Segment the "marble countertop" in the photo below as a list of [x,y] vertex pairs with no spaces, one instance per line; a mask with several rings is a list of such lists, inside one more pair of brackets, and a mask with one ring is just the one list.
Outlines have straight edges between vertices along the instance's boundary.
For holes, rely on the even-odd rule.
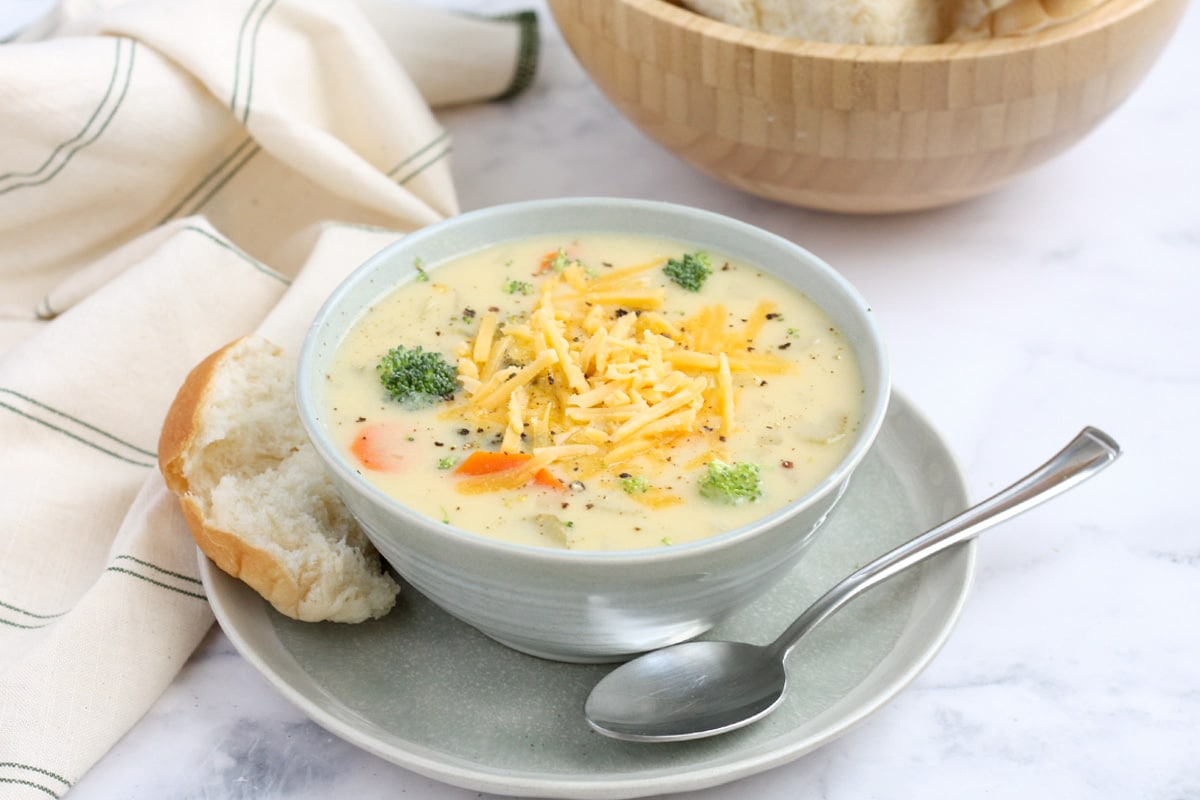
[[[871,302],[889,339],[896,385],[936,426],[961,464],[973,497],[979,500],[1029,470],[1088,423],[1112,433],[1126,455],[1104,476],[980,539],[975,581],[959,623],[942,651],[908,688],[850,732],[807,756],[731,784],[678,795],[693,800],[739,796],[762,798],[1095,798],[1200,799],[1200,508],[1196,494],[1200,391],[1200,91],[1200,10],[1193,5],[1165,54],[1131,99],[1076,148],[988,196],[945,209],[895,217],[860,218],[812,213],[750,197],[712,181],[673,158],[621,118],[581,72],[541,6],[544,44],[539,80],[514,102],[457,109],[440,114],[454,138],[454,169],[464,210],[520,199],[573,195],[619,195],[683,202],[740,218],[797,241],[842,271]],[[71,799],[418,797],[433,800],[492,797],[422,777],[350,745],[317,726],[268,685],[216,626],[155,707],[71,790]]]

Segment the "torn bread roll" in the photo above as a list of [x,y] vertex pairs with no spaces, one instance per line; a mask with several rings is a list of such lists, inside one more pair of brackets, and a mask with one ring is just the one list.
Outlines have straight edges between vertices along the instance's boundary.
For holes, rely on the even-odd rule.
[[1104,0],[962,0],[957,7],[953,24],[953,32],[947,37],[947,41],[954,42],[1032,34],[1074,19],[1099,6]]
[[1104,0],[851,0],[844,2],[837,0],[675,0],[683,7],[710,18],[746,29],[811,41],[845,44],[911,46],[1031,34],[1075,18],[1100,5]]
[[285,616],[306,621],[358,622],[383,616],[393,608],[400,587],[383,568],[381,558],[337,495],[302,427],[294,401],[294,369],[280,347],[265,339],[252,336],[236,340],[205,359],[186,377],[165,419],[159,443],[159,465],[168,487],[177,495],[193,537],[202,551],[222,570],[248,584]]
[[949,18],[938,0],[725,0],[680,0],[683,6],[697,13],[731,25],[776,35],[821,42],[873,45],[916,45],[941,41],[948,34],[947,22]]

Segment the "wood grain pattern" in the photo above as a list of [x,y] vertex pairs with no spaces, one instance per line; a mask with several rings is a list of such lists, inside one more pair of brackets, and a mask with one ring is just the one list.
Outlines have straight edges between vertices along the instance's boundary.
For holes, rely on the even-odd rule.
[[661,0],[547,0],[567,44],[601,90],[643,132],[693,166],[747,192],[802,207],[852,213],[900,212],[941,206],[981,194],[1051,158],[1082,138],[1127,98],[1153,64],[1180,19],[1187,0],[1112,0],[1074,20],[1027,36],[912,47],[878,47],[807,42],[744,30],[710,20]]

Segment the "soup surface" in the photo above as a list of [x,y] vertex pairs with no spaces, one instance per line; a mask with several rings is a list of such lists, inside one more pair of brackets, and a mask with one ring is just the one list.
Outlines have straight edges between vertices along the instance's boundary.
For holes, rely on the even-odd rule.
[[[356,321],[339,347],[324,395],[325,423],[354,467],[381,490],[436,521],[516,543],[583,550],[622,550],[671,546],[738,528],[799,498],[833,470],[850,449],[862,412],[863,386],[855,355],[828,317],[802,294],[757,268],[660,239],[591,234],[508,242],[426,269],[382,297]],[[386,390],[380,363],[396,346],[439,354],[454,372],[449,394],[398,400]]]

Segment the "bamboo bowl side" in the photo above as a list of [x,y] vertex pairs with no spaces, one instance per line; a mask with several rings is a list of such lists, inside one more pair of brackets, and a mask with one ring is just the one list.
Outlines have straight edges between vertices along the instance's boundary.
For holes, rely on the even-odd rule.
[[1126,99],[1150,69],[1182,16],[1187,0],[1112,0],[1068,23],[1027,36],[962,43],[905,47],[857,46],[810,42],[739,29],[698,15],[663,0],[547,0],[555,21],[578,61],[617,108],[650,137],[694,167],[746,192],[801,207],[851,213],[899,212],[942,206],[984,193],[1056,155],[1082,138]]

